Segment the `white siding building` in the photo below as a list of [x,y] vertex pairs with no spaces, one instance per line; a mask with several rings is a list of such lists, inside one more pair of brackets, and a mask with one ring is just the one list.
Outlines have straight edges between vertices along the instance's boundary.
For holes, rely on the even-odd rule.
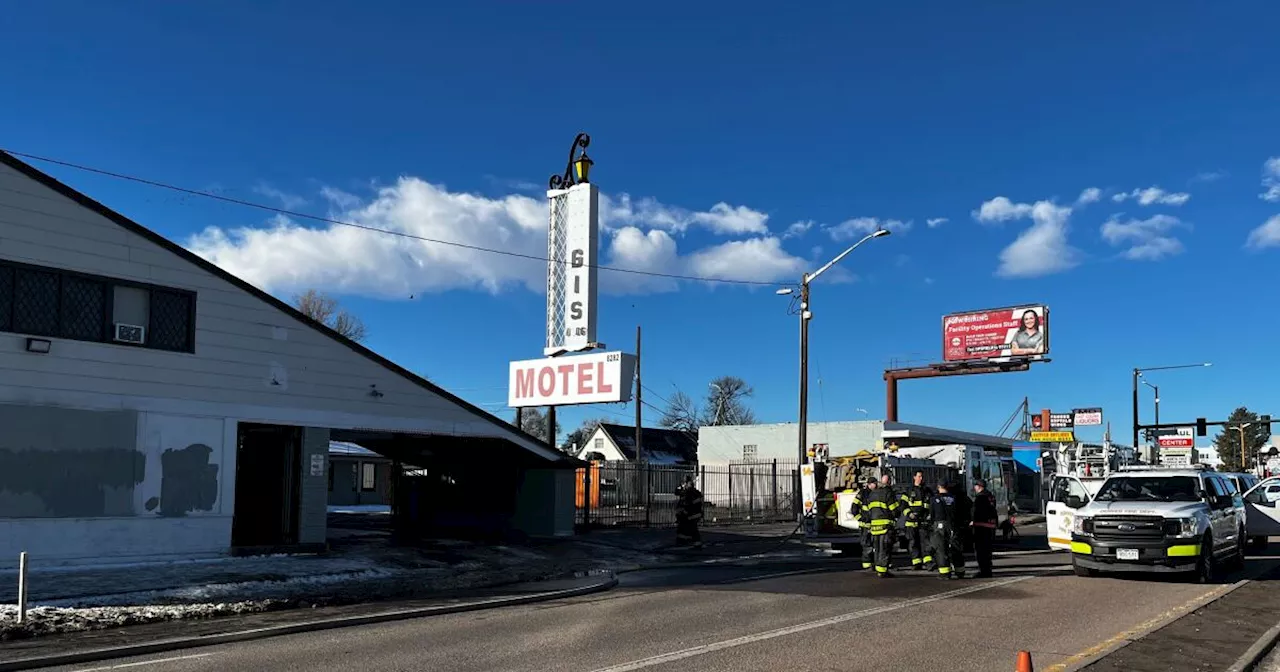
[[[311,320],[284,303],[7,154],[0,151],[0,567],[14,563],[19,551],[29,551],[34,561],[71,563],[121,559],[217,555],[236,548],[295,547],[324,544],[329,439],[355,440],[382,453],[464,479],[488,475],[490,485],[510,490],[511,525],[532,534],[564,534],[573,531],[573,461],[511,426]],[[519,470],[495,480],[483,463],[498,458]]]

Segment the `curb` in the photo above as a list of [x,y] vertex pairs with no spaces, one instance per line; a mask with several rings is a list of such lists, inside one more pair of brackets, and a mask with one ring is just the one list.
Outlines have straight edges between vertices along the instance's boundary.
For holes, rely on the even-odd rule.
[[1227,672],[1247,672],[1254,669],[1257,664],[1275,647],[1280,636],[1280,623],[1278,623],[1265,633],[1233,664],[1228,668]]
[[1086,658],[1069,662],[1060,663],[1049,668],[1054,671],[1076,672],[1110,655],[1136,641],[1174,622],[1227,596],[1236,590],[1253,581],[1253,579],[1242,579],[1221,590],[1202,597],[1189,604],[1185,604],[1154,622],[1148,622],[1147,626],[1137,631],[1125,633],[1123,639],[1102,649]]
[[92,662],[223,644],[252,641],[286,635],[373,624],[544,602],[608,591],[618,585],[617,577],[611,574],[606,580],[578,587],[520,596],[499,597],[461,604],[414,608],[371,614],[331,618],[195,637],[176,638],[136,644],[5,661],[0,661],[0,671],[21,670]]

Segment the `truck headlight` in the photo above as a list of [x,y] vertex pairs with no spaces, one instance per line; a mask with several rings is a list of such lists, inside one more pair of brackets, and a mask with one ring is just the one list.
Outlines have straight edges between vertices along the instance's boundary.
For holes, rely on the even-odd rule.
[[1086,535],[1091,535],[1092,531],[1091,518],[1089,517],[1076,515],[1078,516],[1073,517],[1071,532],[1075,534]]
[[1166,521],[1166,533],[1171,533],[1173,536],[1181,538],[1192,538],[1197,536],[1198,532],[1198,522],[1196,518],[1192,517],[1184,518],[1170,519]]

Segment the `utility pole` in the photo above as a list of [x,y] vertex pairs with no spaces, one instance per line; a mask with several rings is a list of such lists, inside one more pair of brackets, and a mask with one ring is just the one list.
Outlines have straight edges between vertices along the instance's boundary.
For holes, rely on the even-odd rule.
[[641,359],[641,328],[638,324],[636,332],[636,363],[635,386],[635,429],[636,457],[637,463],[643,463],[642,426],[642,409],[643,405],[642,398]]
[[800,369],[799,384],[798,469],[805,464],[807,456],[807,419],[808,405],[807,401],[808,385],[808,328],[810,316],[809,305],[810,296],[809,285],[809,276],[806,272],[801,285],[800,314]]

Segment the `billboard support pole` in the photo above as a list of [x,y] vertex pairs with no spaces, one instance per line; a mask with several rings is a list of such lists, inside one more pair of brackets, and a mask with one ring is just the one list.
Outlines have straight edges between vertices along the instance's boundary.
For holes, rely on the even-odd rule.
[[810,297],[809,286],[809,278],[807,274],[802,278],[800,308],[799,312],[800,322],[799,403],[798,422],[798,469],[802,468],[806,461],[807,453],[807,403],[808,381],[808,343],[809,301]]
[[[995,373],[1029,371],[1031,361],[1014,361],[1005,363],[962,366],[954,364],[934,364],[923,367],[888,369],[884,371],[883,378],[886,382],[886,420],[891,421],[898,421],[898,397],[897,384],[900,380],[986,374]],[[1037,361],[1047,362],[1051,360],[1042,359]]]
[[1138,441],[1139,431],[1139,422],[1138,380],[1140,373],[1139,368],[1134,368],[1132,378],[1132,406],[1133,432],[1132,436],[1133,444],[1136,450],[1139,445]]

